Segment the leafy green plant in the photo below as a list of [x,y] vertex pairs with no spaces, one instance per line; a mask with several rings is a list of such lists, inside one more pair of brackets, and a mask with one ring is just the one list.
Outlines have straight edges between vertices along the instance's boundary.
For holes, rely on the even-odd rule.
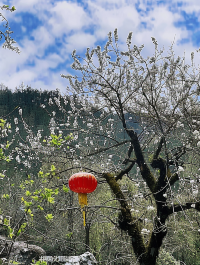
[[168,252],[163,249],[162,249],[159,254],[158,261],[157,259],[156,265],[178,265],[181,263],[178,261]]
[[32,262],[31,265],[47,265],[47,262],[45,261],[39,261],[35,262],[35,260],[32,260],[33,264]]

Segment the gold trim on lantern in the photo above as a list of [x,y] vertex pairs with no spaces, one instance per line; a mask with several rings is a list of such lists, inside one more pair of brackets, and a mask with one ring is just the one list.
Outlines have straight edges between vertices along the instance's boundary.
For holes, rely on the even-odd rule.
[[83,209],[84,205],[87,205],[87,193],[78,193],[79,204],[81,205],[81,209],[82,207]]
[[85,212],[82,208],[86,205],[87,205],[87,193],[78,193],[79,205],[80,203],[83,215],[83,223],[85,227]]
[[85,228],[85,211],[83,209],[83,224]]

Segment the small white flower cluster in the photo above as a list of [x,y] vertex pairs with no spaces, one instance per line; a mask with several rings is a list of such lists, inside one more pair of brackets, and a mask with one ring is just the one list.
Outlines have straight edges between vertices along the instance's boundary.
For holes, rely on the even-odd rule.
[[157,144],[159,141],[157,138],[154,142],[154,144]]
[[31,168],[31,166],[30,162],[26,160],[26,161],[23,162],[24,166],[30,168]]
[[[194,135],[196,140],[200,140],[200,132],[196,130],[193,132],[193,136]],[[198,147],[200,147],[200,141],[198,141],[197,146]]]
[[127,38],[127,41],[126,42],[128,47],[130,48],[131,40],[133,32],[130,32]]
[[40,140],[42,136],[41,133],[41,131],[44,131],[42,130],[38,130],[37,135],[37,139]]
[[184,128],[184,124],[183,124],[179,121],[178,120],[177,125],[178,129],[180,127]]
[[150,211],[155,209],[156,208],[152,206],[148,206],[147,209],[148,210]]
[[87,123],[87,127],[92,128],[93,126],[93,124],[91,123]]
[[196,130],[192,133],[195,135],[195,139],[200,139],[200,132]]
[[135,210],[133,208],[133,212],[134,211],[137,213],[139,212],[139,210]]
[[196,190],[193,190],[193,195],[196,196],[198,195],[198,189],[194,189]]
[[149,234],[150,232],[151,231],[144,228],[141,230],[141,234]]
[[51,97],[50,99],[49,97],[49,102],[48,103],[49,105],[53,105],[54,104]]
[[14,118],[14,123],[17,124],[18,124],[18,118]]
[[61,107],[60,100],[58,98],[54,97],[54,100],[57,106],[60,107]]
[[178,166],[178,172],[180,172],[184,171],[184,168],[180,166]]
[[16,156],[16,160],[19,164],[21,161],[21,160],[19,156],[19,155]]

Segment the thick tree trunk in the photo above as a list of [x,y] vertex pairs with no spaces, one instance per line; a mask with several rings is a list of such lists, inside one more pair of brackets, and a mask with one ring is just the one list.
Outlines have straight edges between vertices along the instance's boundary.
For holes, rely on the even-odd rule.
[[147,246],[145,245],[143,237],[141,233],[141,225],[140,220],[132,216],[130,209],[121,190],[119,185],[116,180],[113,174],[106,173],[103,175],[121,205],[121,212],[119,215],[119,228],[124,231],[127,231],[131,238],[133,250],[140,265],[155,265],[159,252],[163,240],[167,233],[167,230],[165,224],[166,219],[168,215],[168,207],[159,207],[159,211],[160,221],[158,218],[154,220],[154,228],[150,239]]

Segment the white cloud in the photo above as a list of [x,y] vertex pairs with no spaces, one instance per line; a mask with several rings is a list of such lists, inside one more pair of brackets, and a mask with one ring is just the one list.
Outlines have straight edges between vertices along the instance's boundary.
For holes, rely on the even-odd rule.
[[[175,57],[179,56],[183,57],[185,52],[186,58],[185,63],[191,65],[191,51],[195,52],[194,58],[195,66],[198,67],[200,53],[194,51],[199,48],[191,41],[195,30],[188,30],[183,17],[181,11],[195,15],[200,22],[199,11],[200,3],[196,0],[186,0],[182,1],[182,5],[178,6],[179,1],[174,0],[169,3],[165,3],[158,5],[157,1],[152,1],[150,5],[148,1],[116,0],[108,0],[84,1],[84,5],[74,1],[32,0],[18,0],[16,4],[14,0],[9,2],[10,7],[14,5],[17,10],[13,12],[2,10],[2,13],[9,22],[13,22],[11,29],[15,32],[10,36],[15,40],[19,35],[18,43],[12,44],[21,50],[21,55],[17,54],[13,51],[0,47],[1,62],[0,67],[0,77],[3,84],[13,90],[24,81],[25,86],[30,84],[34,88],[38,87],[44,89],[51,90],[58,87],[64,94],[66,91],[66,86],[70,84],[67,79],[60,77],[60,74],[80,73],[69,69],[72,62],[71,54],[74,49],[77,49],[77,54],[84,58],[87,47],[94,48],[101,43],[102,51],[108,39],[107,35],[109,31],[113,32],[116,27],[118,30],[119,39],[118,43],[120,52],[127,50],[126,40],[129,32],[133,32],[131,48],[134,44],[139,45],[145,44],[141,53],[143,57],[152,56],[155,51],[155,47],[151,41],[151,37],[155,37],[158,42],[158,51],[164,47],[163,57],[169,55],[169,49],[175,37],[175,42],[173,48]],[[30,14],[30,19],[35,15],[41,25],[36,22],[32,21],[34,24],[31,29],[24,23],[23,14]],[[184,44],[176,44],[184,38],[188,38],[190,41]],[[55,46],[57,37],[62,44],[59,48]],[[177,21],[183,21],[183,26],[177,28]],[[98,65],[98,58],[94,56],[95,65]],[[65,65],[58,70],[60,64]],[[35,40],[29,40],[32,35]],[[47,55],[47,49],[52,48]],[[2,40],[1,46],[4,42],[4,36]],[[28,64],[35,62],[33,66]]]
[[94,44],[96,40],[94,36],[90,34],[79,32],[80,33],[75,33],[75,34],[71,36],[66,38],[66,51],[68,51],[70,50],[72,54],[72,52],[75,48],[76,50],[78,55],[78,52],[83,52],[85,54],[87,47],[91,47],[95,45]]
[[58,2],[55,7],[54,6],[51,10],[51,17],[48,21],[48,23],[51,27],[51,32],[55,37],[62,36],[64,32],[66,34],[71,32],[72,31],[80,31],[83,27],[88,26],[89,26],[92,21],[91,19],[86,13],[83,8],[83,7],[79,6],[75,3],[71,2]]

